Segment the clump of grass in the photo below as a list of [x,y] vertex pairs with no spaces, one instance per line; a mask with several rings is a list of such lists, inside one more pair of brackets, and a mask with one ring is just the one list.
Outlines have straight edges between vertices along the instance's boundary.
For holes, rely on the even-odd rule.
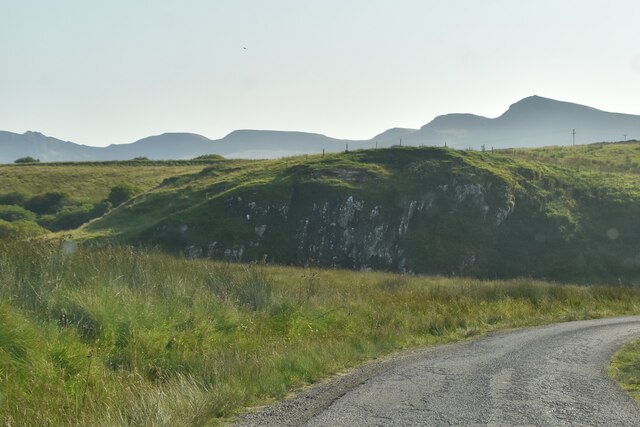
[[612,357],[612,362],[609,371],[610,376],[625,390],[636,400],[640,403],[640,339],[633,341],[625,346]]
[[262,269],[258,268],[255,264],[244,268],[243,275],[240,284],[236,288],[238,296],[238,301],[240,305],[245,305],[249,307],[253,310],[264,310],[270,307],[273,299],[272,283],[269,278]]
[[237,268],[232,268],[230,264],[221,264],[210,270],[205,278],[206,287],[214,293],[219,298],[223,301],[231,305],[237,305],[247,307],[254,311],[268,308],[272,304],[273,296],[272,285],[268,276],[265,272],[263,268],[254,263],[248,265],[244,265],[241,274],[238,274]]
[[393,274],[219,263],[202,260],[188,260],[128,247],[80,247],[75,252],[63,251],[59,242],[0,243],[0,424],[14,425],[204,425],[227,419],[245,407],[283,397],[293,389],[390,351],[457,340],[496,329],[603,316],[640,312],[640,290],[634,287],[615,287],[558,285],[524,279],[508,281],[484,281],[460,278],[398,276]]

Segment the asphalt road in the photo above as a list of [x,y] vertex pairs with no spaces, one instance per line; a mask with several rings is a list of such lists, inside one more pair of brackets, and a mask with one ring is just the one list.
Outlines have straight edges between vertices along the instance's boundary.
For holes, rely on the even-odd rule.
[[387,360],[373,362],[342,376],[310,388],[296,397],[240,419],[237,425],[372,426],[460,425],[529,425],[552,426],[576,425],[613,426],[640,426],[640,407],[607,376],[611,355],[627,342],[640,336],[640,316],[565,323],[489,335],[473,341],[413,351]]

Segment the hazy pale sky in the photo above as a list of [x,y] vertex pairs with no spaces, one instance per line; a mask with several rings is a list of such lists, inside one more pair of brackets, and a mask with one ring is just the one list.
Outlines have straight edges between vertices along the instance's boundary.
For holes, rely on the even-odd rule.
[[103,2],[82,0],[0,0],[0,129],[21,133],[29,129],[89,146],[132,142],[142,137],[165,132],[194,132],[215,139],[239,128],[294,130],[323,133],[338,138],[367,139],[391,127],[421,127],[440,113],[469,112],[490,117],[498,116],[512,103],[531,94],[584,104],[610,111],[640,114],[640,3],[636,0],[445,0],[267,0],[112,0]]

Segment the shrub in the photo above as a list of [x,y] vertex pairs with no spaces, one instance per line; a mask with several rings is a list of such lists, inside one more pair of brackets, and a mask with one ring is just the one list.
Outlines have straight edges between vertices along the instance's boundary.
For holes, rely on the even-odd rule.
[[46,215],[39,220],[40,224],[52,231],[70,230],[76,228],[85,223],[106,213],[111,207],[111,203],[107,201],[103,201],[95,204],[96,205],[87,205],[68,210],[64,210],[56,215]]
[[139,192],[139,189],[130,184],[118,184],[112,188],[108,197],[107,200],[109,202],[114,206],[118,206],[123,203],[132,198],[135,194]]
[[90,212],[93,219],[93,217],[97,217],[103,215],[108,212],[112,208],[112,204],[108,201],[102,201],[95,204],[94,204]]
[[0,219],[11,222],[22,220],[31,221],[35,221],[36,217],[34,213],[20,206],[14,205],[0,205]]
[[3,195],[0,195],[0,205],[19,205],[24,207],[26,202],[29,198],[29,195],[27,193],[20,191],[12,191],[14,192],[7,193]]
[[206,155],[201,155],[194,158],[193,160],[224,160],[224,158],[222,155],[214,154],[204,154]]
[[27,157],[22,157],[15,160],[14,163],[18,164],[29,163],[37,163],[41,161],[38,159],[36,159],[30,156],[25,156]]
[[40,215],[57,213],[66,205],[70,204],[70,199],[65,193],[59,192],[48,192],[42,195],[38,195],[34,196],[27,201],[25,205],[27,209]]

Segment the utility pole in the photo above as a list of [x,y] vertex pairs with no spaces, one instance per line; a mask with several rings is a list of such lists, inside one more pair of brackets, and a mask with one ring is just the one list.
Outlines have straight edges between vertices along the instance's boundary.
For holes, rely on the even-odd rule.
[[349,151],[348,147],[348,143],[347,142],[345,152],[348,153]]
[[627,139],[627,134],[623,134],[624,138],[625,143]]
[[575,138],[576,132],[574,128],[572,131],[572,145],[576,146],[575,145]]
[[376,139],[375,146],[376,150],[378,147],[378,142]]
[[399,143],[402,148],[402,138],[400,138]]

